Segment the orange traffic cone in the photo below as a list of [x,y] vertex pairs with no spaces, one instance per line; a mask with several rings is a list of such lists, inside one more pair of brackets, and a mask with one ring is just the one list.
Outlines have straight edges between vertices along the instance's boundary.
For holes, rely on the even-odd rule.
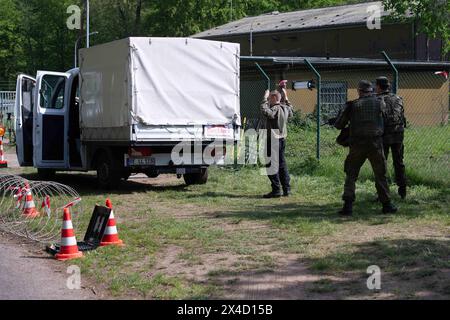
[[104,235],[100,244],[102,246],[114,245],[121,246],[123,245],[123,241],[119,239],[119,237],[116,225],[112,204],[110,199],[106,199],[106,206],[111,209],[111,212],[106,230],[105,231],[105,235]]
[[70,211],[67,207],[64,210],[63,222],[61,236],[61,243],[60,250],[55,256],[56,259],[60,261],[70,260],[82,257],[83,253],[78,250],[77,242],[73,228]]
[[8,167],[8,163],[4,156],[3,141],[3,136],[0,136],[0,168],[6,168]]
[[26,183],[25,188],[26,197],[25,202],[23,209],[23,215],[28,218],[35,218],[40,215],[39,214],[38,210],[36,210],[36,208],[31,191],[31,189],[28,183]]

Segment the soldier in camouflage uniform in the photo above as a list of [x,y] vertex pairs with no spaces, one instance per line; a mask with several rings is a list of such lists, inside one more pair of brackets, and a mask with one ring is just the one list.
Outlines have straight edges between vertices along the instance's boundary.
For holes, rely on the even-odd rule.
[[397,212],[397,208],[391,203],[390,192],[386,176],[387,168],[383,147],[383,135],[384,131],[383,118],[383,114],[385,107],[383,100],[373,95],[373,89],[370,82],[364,80],[359,83],[358,91],[360,98],[357,100],[347,104],[346,108],[341,113],[335,123],[336,128],[342,130],[349,124],[350,128],[350,151],[345,163],[345,168],[346,178],[343,197],[345,204],[340,214],[346,216],[351,216],[353,211],[353,204],[356,199],[355,192],[356,184],[361,168],[367,159],[370,161],[375,175],[376,186],[379,198],[383,205],[383,213],[387,214]]
[[379,77],[376,81],[376,88],[378,97],[382,98],[386,105],[386,110],[384,118],[384,122],[385,130],[383,139],[385,156],[387,160],[391,150],[395,172],[396,182],[398,186],[398,193],[402,199],[406,199],[407,185],[404,161],[404,132],[406,124],[406,119],[404,113],[403,101],[402,98],[390,92],[390,81],[385,77]]

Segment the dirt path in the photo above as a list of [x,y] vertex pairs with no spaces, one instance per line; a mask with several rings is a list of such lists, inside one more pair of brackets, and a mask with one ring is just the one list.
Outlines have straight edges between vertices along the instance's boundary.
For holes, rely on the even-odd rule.
[[66,269],[70,264],[59,263],[52,259],[36,246],[21,241],[4,234],[0,234],[0,300],[89,300],[103,298],[93,292],[96,290],[88,285],[81,279],[81,290],[69,290],[67,287],[67,280],[70,275]]

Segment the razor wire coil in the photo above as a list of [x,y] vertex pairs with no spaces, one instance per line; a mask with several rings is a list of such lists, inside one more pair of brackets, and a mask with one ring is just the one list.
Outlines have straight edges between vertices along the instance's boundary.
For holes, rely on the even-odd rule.
[[[0,176],[0,230],[41,243],[48,243],[59,239],[63,215],[63,207],[76,200],[76,204],[70,208],[73,223],[76,230],[80,222],[80,216],[83,211],[82,204],[77,201],[80,197],[78,193],[71,187],[56,182],[34,181],[30,181],[22,177],[14,175],[4,174]],[[25,214],[25,206],[27,194],[31,195],[32,202],[34,206],[32,217]]]

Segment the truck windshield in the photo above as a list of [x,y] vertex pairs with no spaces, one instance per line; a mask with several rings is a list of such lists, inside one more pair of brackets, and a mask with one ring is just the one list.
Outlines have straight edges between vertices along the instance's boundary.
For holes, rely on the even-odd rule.
[[40,93],[40,107],[47,109],[64,109],[64,98],[65,84],[66,78],[61,76],[51,75],[44,75],[42,79],[42,83]]

